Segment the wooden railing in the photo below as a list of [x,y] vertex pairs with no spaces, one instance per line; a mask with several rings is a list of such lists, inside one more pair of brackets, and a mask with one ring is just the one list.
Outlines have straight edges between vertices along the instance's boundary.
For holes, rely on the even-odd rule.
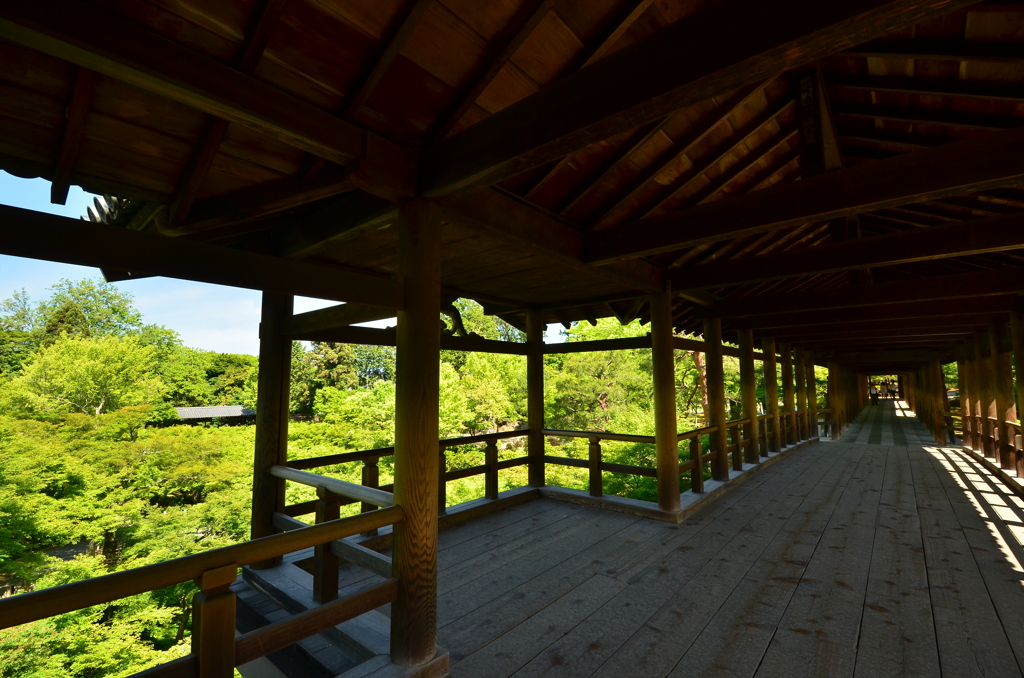
[[235,632],[235,594],[228,588],[236,580],[239,567],[265,561],[308,548],[330,548],[346,537],[400,522],[404,517],[401,507],[392,506],[343,519],[329,520],[320,524],[168,561],[15,596],[0,600],[0,628],[8,628],[193,580],[200,590],[193,599],[194,631],[191,654],[135,675],[144,677],[231,678],[235,667],[284,648],[394,600],[397,595],[397,581],[387,574],[387,581],[340,600],[335,600],[236,637]]
[[[1024,446],[1022,446],[1022,425],[1020,421],[1004,421],[1005,432],[1001,430],[1000,422],[997,418],[964,413],[961,411],[962,438],[963,444],[980,453],[997,461],[1001,468],[1024,471]],[[949,416],[948,430],[952,431],[952,416]]]

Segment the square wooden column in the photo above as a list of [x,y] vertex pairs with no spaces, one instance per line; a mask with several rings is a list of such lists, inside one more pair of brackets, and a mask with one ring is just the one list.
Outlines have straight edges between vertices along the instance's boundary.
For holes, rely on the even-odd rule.
[[756,368],[754,358],[753,329],[742,329],[737,331],[740,357],[740,368],[742,417],[750,420],[746,427],[749,444],[744,452],[743,456],[745,463],[758,463],[760,450],[756,387]]
[[929,375],[931,396],[930,400],[931,414],[936,439],[940,445],[945,446],[948,440],[945,419],[945,405],[947,401],[945,381],[941,363],[937,358],[929,361],[927,368]]
[[673,341],[672,294],[667,292],[649,296],[651,325],[653,384],[657,481],[659,508],[665,511],[678,511],[680,507],[680,490],[674,347]]
[[[1024,314],[1018,311],[1010,311],[1011,342],[1013,355],[1015,386],[1014,391],[1017,395],[1016,410],[1019,419],[1022,405],[1019,401],[1021,397],[1020,391],[1024,386]],[[1015,453],[1015,462],[1018,478],[1024,478],[1024,456]]]
[[968,371],[966,359],[964,359],[963,348],[961,347],[958,357],[957,364],[958,386],[962,425],[963,446],[970,447],[970,420],[967,415],[970,400]]
[[1003,350],[1011,343],[1008,324],[996,322],[989,327],[993,375],[992,385],[996,407],[997,458],[1002,469],[1011,469],[1015,467],[1014,429],[1006,424],[1007,421],[1017,421],[1017,416],[1013,388],[1013,378],[1010,352]]
[[721,321],[719,318],[704,319],[704,334],[706,366],[706,374],[710,420],[709,425],[717,427],[710,436],[712,452],[716,454],[711,465],[712,477],[717,480],[727,480],[729,476],[729,465],[726,429],[726,411],[724,389],[724,378]]
[[797,423],[798,439],[803,440],[807,438],[807,399],[806,368],[804,364],[804,351],[799,348],[795,349],[794,364],[794,368],[796,387],[797,409],[798,413],[796,419]]
[[781,376],[783,392],[783,403],[785,415],[787,422],[787,432],[785,438],[787,445],[794,445],[797,441],[797,431],[793,377],[792,349],[790,343],[779,343],[779,350],[781,361]]
[[996,453],[992,441],[993,428],[990,417],[996,417],[996,407],[992,386],[993,374],[991,357],[988,353],[991,348],[991,341],[987,332],[976,332],[974,335],[975,353],[977,368],[976,372],[977,396],[975,407],[976,414],[979,418],[980,450],[986,457],[994,458]]
[[808,437],[812,439],[819,438],[817,406],[816,380],[814,356],[811,351],[804,351],[804,363],[806,371],[807,407],[806,413]]
[[784,443],[781,434],[781,422],[778,392],[778,376],[775,340],[771,337],[764,337],[762,341],[762,350],[764,357],[763,365],[766,399],[773,432],[770,438],[770,451],[780,452]]
[[398,597],[392,606],[391,639],[391,658],[399,665],[416,666],[434,659],[436,648],[437,586],[439,365],[440,355],[440,237],[441,223],[436,205],[426,200],[410,200],[400,204],[398,275],[404,286],[404,309],[398,312],[396,364],[396,384],[394,501],[404,510],[405,519],[394,526],[393,547],[393,572],[398,581]]
[[[273,514],[284,507],[284,480],[270,476],[270,467],[284,464],[287,460],[287,440],[290,394],[291,341],[282,335],[283,321],[293,313],[293,296],[264,291],[262,298],[259,362],[257,390],[251,537],[256,539],[274,534]],[[252,564],[255,569],[271,568],[279,562],[279,558]]]
[[528,484],[535,487],[543,487],[546,482],[545,473],[544,452],[545,440],[543,432],[545,425],[544,398],[544,348],[543,333],[545,328],[542,311],[538,309],[531,309],[527,314],[527,416],[529,429],[528,440]]
[[842,396],[840,392],[840,377],[838,364],[834,362],[828,362],[828,407],[832,410],[831,417],[831,436],[833,440],[838,440],[841,434],[842,420],[842,406],[841,404]]

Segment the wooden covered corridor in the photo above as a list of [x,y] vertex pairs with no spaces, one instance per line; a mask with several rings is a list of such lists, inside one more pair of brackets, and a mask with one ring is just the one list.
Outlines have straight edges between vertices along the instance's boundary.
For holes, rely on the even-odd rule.
[[[260,290],[263,295],[250,541],[0,601],[0,628],[17,625],[190,581],[197,585],[191,652],[142,676],[228,678],[235,672],[367,676],[620,675],[817,675],[1018,675],[1022,656],[1019,501],[1008,484],[1024,474],[1016,393],[1024,358],[1024,50],[1024,3],[998,0],[473,0],[34,0],[0,5],[0,170],[51,182],[51,201],[63,204],[73,184],[100,195],[86,222],[0,205],[0,253],[99,267],[109,282],[166,276]],[[395,446],[296,460],[288,455],[291,342],[310,340],[396,347]],[[552,431],[545,419],[545,356],[562,351],[650,350],[652,431]],[[526,406],[517,430],[438,440],[440,350],[497,352],[524,357]],[[699,353],[705,367],[701,429],[680,431],[676,351]],[[458,298],[472,299],[522,333],[522,341],[488,340],[441,324]],[[603,319],[650,326],[645,337],[567,344],[545,343],[545,327]],[[897,410],[866,410],[869,378],[900,375],[904,421],[882,426]],[[608,495],[606,473],[656,479],[656,502]],[[645,467],[607,458],[608,440],[650,445],[655,452]],[[484,496],[447,508],[447,482],[484,475]],[[586,489],[549,485],[554,465],[587,469]],[[483,465],[449,469],[447,449],[479,445]],[[737,360],[738,405],[730,420],[724,362]],[[587,438],[586,458],[560,455],[552,439]],[[341,302],[322,311],[294,314],[296,295]],[[500,472],[524,466],[527,485],[499,492]],[[318,500],[288,504],[287,482],[316,488]],[[341,481],[323,469],[358,462],[362,482]],[[380,459],[393,461],[394,485],[381,484]],[[396,327],[372,330],[358,324],[394,317]],[[947,397],[954,364],[960,404]]]

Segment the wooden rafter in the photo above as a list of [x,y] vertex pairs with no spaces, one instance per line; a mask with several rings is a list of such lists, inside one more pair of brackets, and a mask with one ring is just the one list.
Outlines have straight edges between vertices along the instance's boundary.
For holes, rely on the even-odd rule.
[[936,110],[907,107],[880,106],[842,102],[829,102],[834,114],[844,118],[878,120],[914,124],[940,125],[956,128],[997,131],[1023,125],[1024,119],[1008,116],[998,116],[943,110]]
[[439,144],[425,164],[421,183],[427,196],[438,196],[473,184],[498,182],[556,159],[596,141],[660,118],[680,108],[766,79],[782,71],[972,3],[968,0],[937,0],[924,4],[910,0],[894,0],[869,6],[853,1],[822,3],[811,0],[782,3],[774,0],[752,4],[741,0],[726,0],[706,6],[696,15],[701,19],[679,21],[651,36],[610,55],[495,114]]
[[1024,87],[1015,83],[986,82],[961,80],[919,79],[898,77],[851,74],[827,74],[826,79],[826,86],[883,92],[894,92],[908,94],[921,94],[940,97],[958,97],[975,98],[1019,103],[1024,102]]
[[843,324],[855,326],[859,323],[886,320],[902,320],[913,319],[917,322],[932,322],[940,320],[949,325],[970,320],[951,321],[950,318],[962,316],[970,318],[978,315],[1008,312],[1013,304],[1014,295],[986,297],[979,299],[958,299],[934,301],[918,301],[910,303],[893,304],[877,308],[851,308],[785,313],[734,320],[731,325],[738,328],[769,329],[834,325]]
[[1016,184],[1024,178],[1024,130],[1015,129],[897,156],[884,161],[856,166],[728,198],[600,232],[591,239],[586,259],[597,262],[617,260],[675,250],[701,243],[734,238],[746,234],[814,221],[824,221],[889,207]]
[[477,99],[509,61],[522,44],[551,9],[554,0],[530,0],[523,5],[503,32],[490,47],[480,66],[455,93],[450,104],[439,116],[425,136],[427,145],[432,145],[440,142],[450,133]]
[[52,203],[62,205],[66,203],[72,177],[77,161],[90,100],[93,92],[96,74],[91,69],[78,67],[76,71],[58,154],[53,168],[50,198]]
[[885,38],[867,42],[843,52],[844,56],[891,59],[917,59],[933,61],[978,62],[989,63],[1024,64],[1024,52],[1019,45],[979,41],[915,39],[898,39]]

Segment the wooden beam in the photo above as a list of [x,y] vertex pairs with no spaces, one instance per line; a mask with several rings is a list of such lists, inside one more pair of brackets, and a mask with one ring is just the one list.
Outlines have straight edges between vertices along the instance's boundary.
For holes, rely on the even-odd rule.
[[[778,337],[790,341],[827,341],[878,337],[887,336],[908,338],[915,337],[952,336],[974,331],[976,327],[987,324],[996,314],[982,314],[921,318],[868,320],[853,324],[840,325],[828,322],[812,325],[789,326],[779,330]],[[771,331],[762,331],[763,334],[775,334]]]
[[544,345],[544,354],[548,355],[599,351],[618,350],[651,349],[651,338],[649,334],[644,336],[612,339],[585,341],[574,341]]
[[797,311],[807,311],[882,305],[920,301],[1001,295],[1024,291],[1024,268],[1009,268],[975,273],[936,276],[882,283],[846,287],[830,292],[813,292],[801,294],[733,300],[724,300],[700,312],[725,318],[744,316],[758,316]]
[[[319,341],[360,345],[387,346],[396,346],[396,333],[394,328],[386,328],[382,329],[352,326],[340,326],[329,329],[289,331],[292,340]],[[440,339],[441,349],[448,350],[515,355],[528,355],[528,347],[522,343],[485,339],[477,337],[463,337],[442,335]]]
[[1000,116],[906,107],[880,106],[842,102],[831,102],[831,108],[835,114],[846,118],[878,120],[914,124],[941,125],[955,128],[999,131],[1019,126],[1024,123],[1024,119],[1007,116]]
[[95,72],[85,68],[76,68],[70,101],[67,107],[60,145],[53,170],[50,197],[51,203],[65,205],[74,171],[77,162],[87,114],[95,83]]
[[306,335],[360,323],[386,319],[396,316],[393,310],[359,304],[342,304],[290,316],[282,322],[282,332],[288,337]]
[[366,67],[354,80],[349,87],[351,91],[346,97],[341,114],[345,116],[356,112],[363,107],[383,77],[388,68],[406,44],[432,0],[406,0],[380,40],[378,46]]
[[593,235],[584,259],[593,263],[610,262],[671,251],[708,242],[715,242],[785,227],[830,220],[885,208],[1017,184],[1024,180],[1024,129],[1016,129],[904,154],[886,160],[851,167],[686,209],[639,222],[633,222]]
[[441,199],[439,203],[443,211],[460,222],[487,233],[491,236],[505,240],[524,250],[531,251],[548,258],[557,263],[587,274],[615,281],[644,292],[664,291],[664,284],[661,270],[646,262],[633,262],[632,266],[596,267],[581,262],[584,245],[584,234],[564,222],[544,214],[494,189],[470,194],[456,195]]
[[732,325],[736,327],[748,327],[760,329],[775,328],[774,334],[779,335],[787,334],[777,328],[850,323],[889,319],[934,318],[946,316],[975,316],[981,314],[1007,312],[1013,307],[1014,297],[1008,296],[998,297],[994,296],[976,300],[964,299],[896,304],[878,308],[861,308],[808,312],[781,313],[776,315],[734,321]]
[[743,0],[727,0],[704,8],[693,20],[680,21],[589,66],[508,107],[440,144],[429,160],[421,178],[426,196],[438,196],[469,185],[500,181],[563,156],[593,142],[663,117],[683,107],[767,79],[782,71],[970,4],[969,0],[892,1],[794,2],[766,1],[753,5]]
[[750,257],[689,267],[670,274],[673,289],[697,289],[795,277],[834,271],[850,270],[867,266],[886,266],[1024,248],[1024,213],[986,218],[906,232],[823,245],[816,247],[757,257]]
[[325,111],[201,53],[143,28],[131,21],[75,0],[37,0],[29,3],[3,3],[0,7],[0,38],[95,71],[231,122],[242,124],[285,143],[341,164],[365,156],[368,132]]
[[884,38],[867,42],[845,51],[842,56],[891,59],[911,59],[935,61],[978,62],[985,63],[1024,64],[1024,52],[1018,44],[980,41],[889,38]]
[[924,95],[945,98],[973,98],[994,101],[1018,103],[1024,102],[1024,87],[1016,83],[1009,83],[929,78],[907,78],[901,77],[830,73],[826,77],[826,84],[830,87],[894,93]]
[[293,223],[285,224],[274,229],[268,234],[276,251],[282,257],[299,259],[314,255],[341,241],[352,239],[370,231],[383,228],[398,221],[398,205],[387,200],[361,191],[353,191],[314,213]]
[[427,140],[426,146],[432,146],[443,140],[450,133],[487,87],[511,59],[514,54],[550,10],[554,0],[528,0],[519,10],[502,33],[489,48],[479,67],[454,94],[450,103],[435,121],[425,136]]
[[395,309],[401,305],[399,285],[392,279],[279,259],[273,257],[148,233],[139,232],[6,206],[0,206],[0,253],[72,264],[107,268],[331,300],[361,303]]
[[566,71],[574,71],[588,66],[604,57],[625,34],[629,29],[649,8],[653,4],[653,0],[632,0],[631,2],[622,3],[618,14],[610,20],[606,31],[600,40],[591,48],[585,49],[578,59]]

